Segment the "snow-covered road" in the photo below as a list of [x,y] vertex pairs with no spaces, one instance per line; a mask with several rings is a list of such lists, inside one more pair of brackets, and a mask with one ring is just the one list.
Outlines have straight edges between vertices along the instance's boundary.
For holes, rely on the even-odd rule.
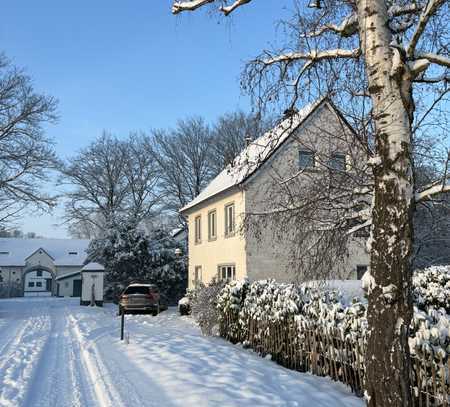
[[127,316],[126,333],[130,341],[119,341],[119,318],[115,316],[116,309],[110,304],[103,308],[79,307],[77,299],[37,298],[0,300],[0,407],[30,406],[34,407],[93,406],[161,406],[165,407],[230,406],[310,406],[357,407],[364,406],[362,400],[352,396],[344,386],[326,379],[287,370],[248,351],[232,345],[219,338],[204,338],[188,317],[179,317],[173,309],[154,317],[149,315]]

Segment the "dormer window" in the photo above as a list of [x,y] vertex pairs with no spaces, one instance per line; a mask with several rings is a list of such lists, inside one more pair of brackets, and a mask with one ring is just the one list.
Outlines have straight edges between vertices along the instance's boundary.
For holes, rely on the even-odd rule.
[[0,255],[9,255],[10,253],[11,252],[5,251],[0,251]]
[[78,252],[74,251],[71,251],[67,254],[72,255],[78,255]]
[[302,169],[307,169],[314,168],[315,166],[315,153],[314,151],[306,150],[300,150],[299,153],[299,168]]

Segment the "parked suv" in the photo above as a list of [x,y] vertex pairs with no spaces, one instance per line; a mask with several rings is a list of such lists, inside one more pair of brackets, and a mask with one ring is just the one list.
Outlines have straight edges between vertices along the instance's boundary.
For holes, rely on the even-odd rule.
[[120,296],[119,301],[119,314],[121,314],[123,310],[125,313],[133,311],[138,311],[145,312],[150,311],[153,315],[157,315],[161,311],[160,294],[158,289],[155,285],[151,284],[134,283],[127,286]]

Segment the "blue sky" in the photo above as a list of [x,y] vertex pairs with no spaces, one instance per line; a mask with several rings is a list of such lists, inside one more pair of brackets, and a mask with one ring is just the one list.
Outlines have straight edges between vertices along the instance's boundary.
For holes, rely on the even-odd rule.
[[[59,99],[59,123],[49,128],[47,133],[56,141],[56,151],[63,157],[73,154],[93,140],[105,129],[119,135],[125,135],[130,131],[173,126],[177,119],[195,114],[213,120],[222,113],[240,108],[249,109],[249,99],[240,92],[239,78],[244,62],[276,40],[275,21],[289,14],[290,0],[261,0],[242,8],[229,20],[204,11],[173,17],[170,12],[171,0],[145,0],[123,1],[115,0],[75,1],[47,0],[35,1],[16,0],[3,3],[0,30],[1,49],[17,65],[25,68],[34,81],[35,88]],[[47,237],[67,237],[65,228],[54,226],[60,222],[61,208],[52,215],[27,215],[20,221],[23,231],[33,231]]]

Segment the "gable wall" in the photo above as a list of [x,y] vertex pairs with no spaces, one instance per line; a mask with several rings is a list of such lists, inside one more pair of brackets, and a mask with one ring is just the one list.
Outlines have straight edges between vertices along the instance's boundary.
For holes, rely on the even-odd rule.
[[[287,179],[299,171],[298,161],[300,149],[311,149],[329,158],[333,152],[343,152],[350,154],[347,150],[348,143],[344,140],[338,140],[335,135],[340,134],[345,138],[353,136],[348,128],[343,127],[334,111],[324,104],[313,114],[307,120],[296,133],[287,140],[257,172],[247,183],[245,187],[245,206],[249,212],[264,212],[272,202],[270,198],[274,193],[273,185],[274,179]],[[273,227],[268,227],[263,229],[258,239],[250,233],[246,235],[247,268],[248,276],[251,281],[269,278],[273,278],[282,282],[292,282],[296,280],[296,276],[289,267],[288,262],[290,255],[290,244],[287,239],[283,241],[275,239],[273,233]],[[352,245],[350,257],[345,269],[349,271],[347,278],[356,278],[356,265],[370,264],[364,249],[364,242],[359,242]],[[361,159],[359,151],[353,159]]]
[[39,250],[32,254],[26,261],[26,268],[36,267],[37,266],[41,266],[46,267],[52,270],[55,270],[54,262],[52,258],[43,250],[39,249]]

